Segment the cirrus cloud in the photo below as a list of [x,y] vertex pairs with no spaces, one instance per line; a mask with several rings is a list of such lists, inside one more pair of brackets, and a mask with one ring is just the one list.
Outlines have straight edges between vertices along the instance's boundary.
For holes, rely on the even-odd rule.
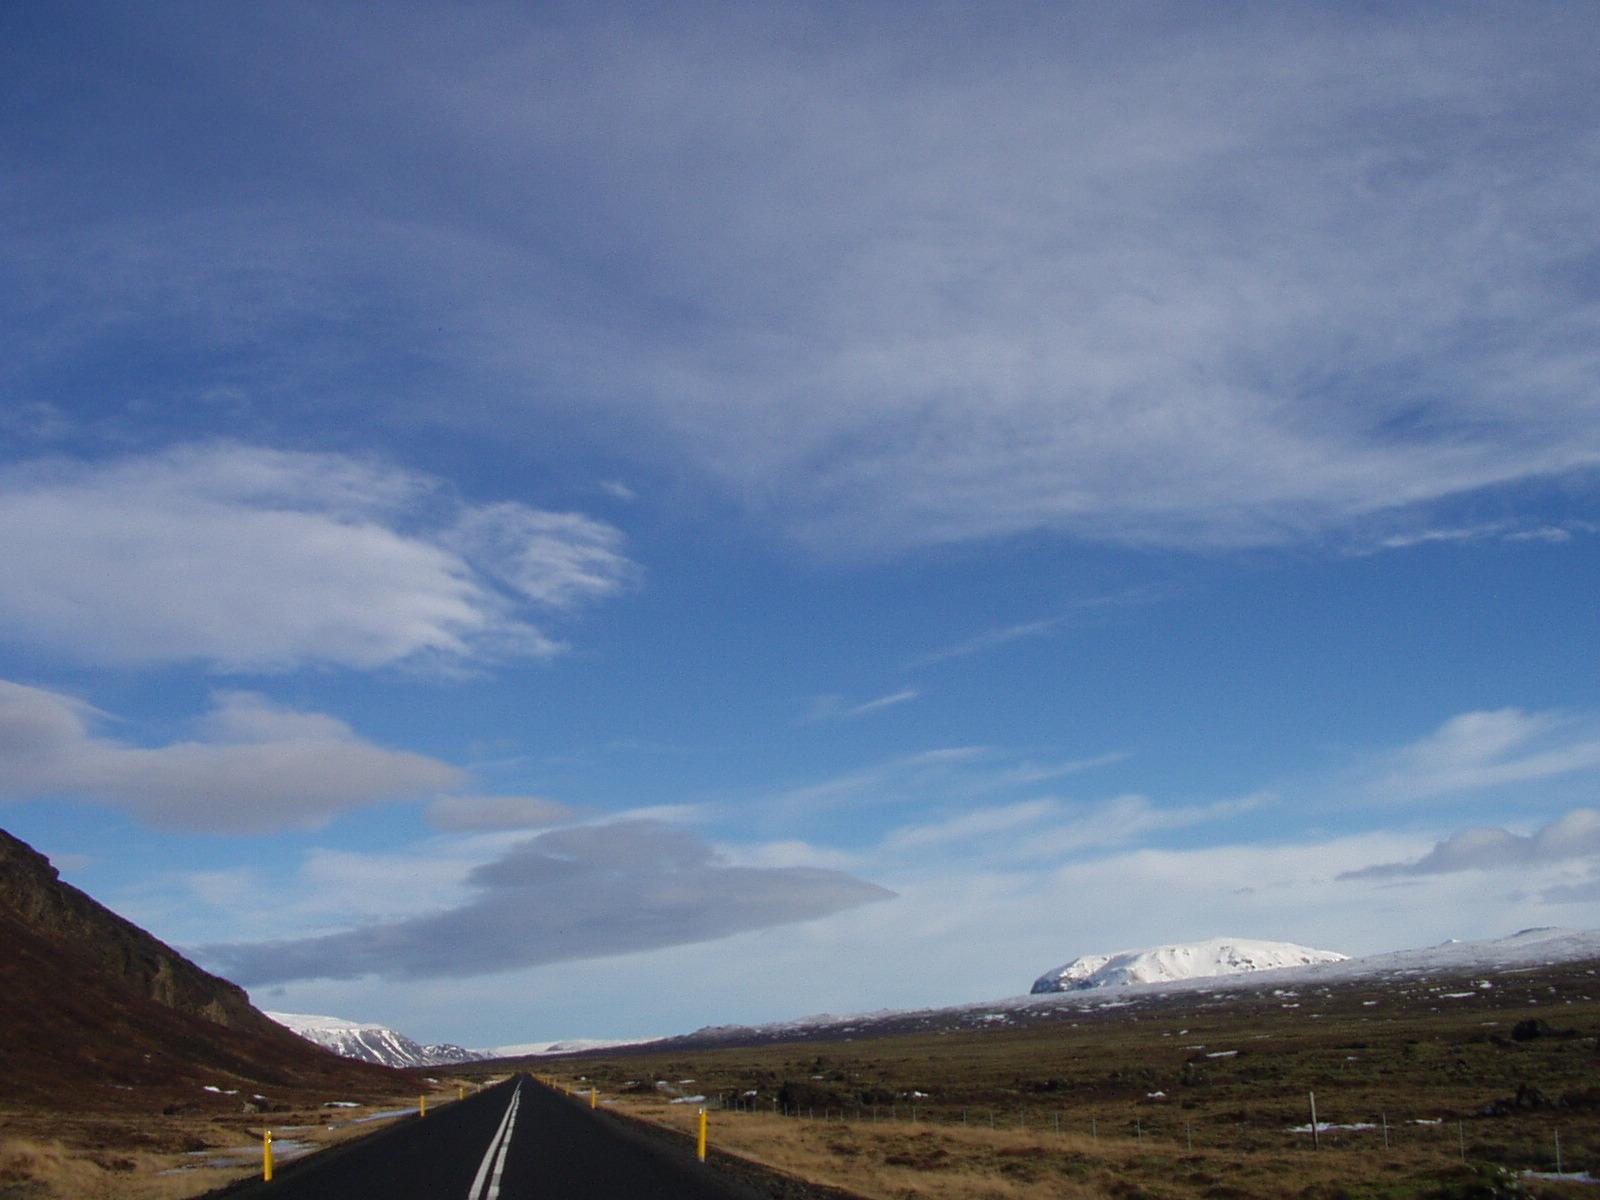
[[1372,787],[1385,798],[1420,800],[1537,781],[1600,769],[1600,732],[1593,715],[1508,708],[1464,712],[1445,720],[1435,731],[1387,756]]
[[[1009,5],[1004,21],[952,6],[910,25],[881,10],[727,8],[715,21],[667,9],[618,22],[595,12],[398,14],[381,31],[352,13],[284,11],[247,23],[219,16],[142,13],[131,31],[155,44],[208,45],[166,100],[188,123],[105,111],[22,54],[9,66],[62,114],[48,169],[23,160],[9,182],[31,215],[1,243],[17,282],[0,302],[22,336],[7,371],[48,385],[129,342],[164,346],[190,376],[231,383],[244,356],[293,407],[306,362],[339,379],[346,416],[384,403],[433,422],[440,379],[473,384],[449,422],[530,447],[548,440],[550,413],[568,416],[654,468],[691,469],[791,535],[830,550],[897,548],[1042,531],[1147,546],[1263,546],[1344,534],[1359,544],[1401,544],[1430,511],[1476,491],[1585,476],[1600,463],[1600,413],[1593,403],[1599,87],[1582,6],[1518,13],[1255,6],[1220,14],[1158,3],[1136,24],[1112,7]],[[134,121],[117,194],[96,196],[113,140],[82,133]],[[239,123],[286,155],[270,183],[239,157]],[[420,161],[480,182],[467,199],[439,189]],[[241,83],[221,66],[237,54],[280,64]],[[362,170],[329,174],[359,144]]]

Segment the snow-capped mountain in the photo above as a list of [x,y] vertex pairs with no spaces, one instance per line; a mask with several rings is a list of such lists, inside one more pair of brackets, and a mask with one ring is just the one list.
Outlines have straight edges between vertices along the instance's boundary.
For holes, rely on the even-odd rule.
[[267,1011],[266,1016],[305,1038],[344,1057],[395,1067],[431,1066],[447,1065],[481,1060],[485,1055],[451,1044],[423,1044],[384,1026],[368,1023],[364,1024],[333,1017]]
[[1039,977],[1032,986],[1031,994],[1097,989],[1239,974],[1344,961],[1349,956],[1336,952],[1313,949],[1291,943],[1234,938],[1215,938],[1206,941],[1165,945],[1110,954],[1084,955]]
[[[884,1036],[1027,1026],[1040,1022],[1080,1019],[1084,1014],[1152,1007],[1201,993],[1216,998],[1287,987],[1313,986],[1325,989],[1349,984],[1403,990],[1433,978],[1470,973],[1490,976],[1563,963],[1600,960],[1600,930],[1582,931],[1557,928],[1534,928],[1500,938],[1475,941],[1451,941],[1427,948],[1376,953],[1357,958],[1333,955],[1327,960],[1288,966],[1263,974],[1258,970],[1206,976],[1193,975],[1111,989],[1070,987],[1066,990],[935,1009],[866,1012],[847,1016],[823,1014],[757,1026],[714,1026],[655,1043],[664,1050],[760,1045],[811,1040],[835,1041]],[[1060,978],[1053,971],[1044,980]]]
[[485,1058],[501,1058],[537,1057],[608,1050],[619,1047],[644,1044],[658,1039],[652,1038],[618,1039],[594,1039],[577,1038],[558,1041],[523,1043],[495,1047],[481,1052]]

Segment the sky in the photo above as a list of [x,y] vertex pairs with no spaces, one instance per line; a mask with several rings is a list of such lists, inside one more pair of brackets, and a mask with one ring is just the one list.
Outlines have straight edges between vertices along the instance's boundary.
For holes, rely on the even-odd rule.
[[1364,953],[1600,920],[1600,28],[1591,5],[1137,4],[100,4],[68,0],[0,12],[0,825],[52,857],[67,880],[244,986],[262,1007],[385,1022],[425,1040],[483,1046],[997,999],[1079,954],[1228,935]]

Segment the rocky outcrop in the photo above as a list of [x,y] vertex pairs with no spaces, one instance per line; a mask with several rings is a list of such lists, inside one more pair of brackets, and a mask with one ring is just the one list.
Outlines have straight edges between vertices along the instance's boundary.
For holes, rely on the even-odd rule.
[[241,1105],[278,1104],[297,1094],[319,1102],[333,1095],[372,1096],[406,1094],[414,1084],[386,1068],[340,1058],[295,1036],[251,1006],[244,990],[199,968],[173,949],[63,881],[45,856],[0,830],[0,1065],[0,1108],[33,1112],[98,1111],[140,1112],[239,1111]]
[[39,935],[72,944],[79,954],[92,958],[109,974],[158,1004],[233,1028],[263,1030],[270,1024],[251,1004],[243,989],[202,969],[148,933],[60,879],[56,867],[30,846],[0,829],[0,911],[8,911]]

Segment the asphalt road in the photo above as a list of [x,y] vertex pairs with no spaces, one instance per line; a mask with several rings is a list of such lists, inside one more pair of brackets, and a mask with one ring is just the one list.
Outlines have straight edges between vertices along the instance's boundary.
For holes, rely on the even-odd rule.
[[520,1076],[463,1101],[430,1110],[428,1116],[408,1118],[366,1139],[317,1154],[280,1169],[273,1182],[238,1185],[223,1192],[230,1200],[532,1200],[648,1198],[652,1200],[760,1200],[760,1194],[697,1161],[691,1147],[680,1147],[635,1129],[625,1121]]

